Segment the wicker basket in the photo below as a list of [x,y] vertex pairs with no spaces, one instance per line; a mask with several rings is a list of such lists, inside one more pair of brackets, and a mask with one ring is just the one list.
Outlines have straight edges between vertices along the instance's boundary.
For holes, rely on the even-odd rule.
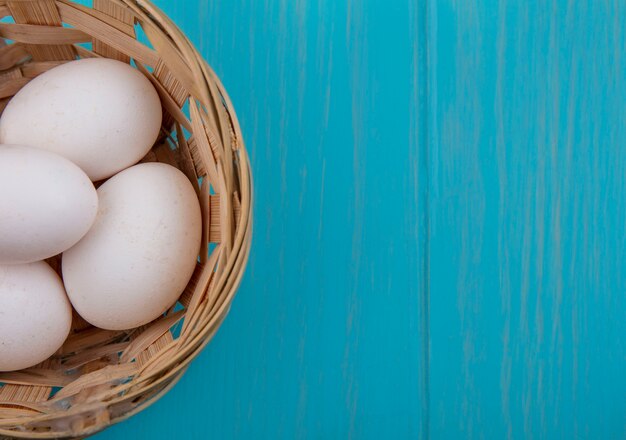
[[[178,304],[156,321],[132,331],[105,331],[92,327],[75,314],[72,332],[63,347],[51,358],[36,367],[17,372],[0,374],[0,437],[37,438],[72,438],[90,435],[130,416],[154,402],[179,380],[190,362],[214,335],[226,315],[246,264],[251,238],[251,180],[248,160],[233,107],[220,81],[183,34],[165,15],[147,0],[94,0],[91,9],[68,0],[0,0],[0,17],[13,17],[14,23],[0,22],[0,36],[12,43],[0,47],[0,111],[13,95],[32,78],[57,65],[78,58],[102,56],[132,63],[153,82],[161,97],[164,113],[161,137],[144,160],[165,162],[180,168],[195,186],[203,209],[203,246],[196,270]],[[49,262],[58,269],[58,261],[53,259]]]

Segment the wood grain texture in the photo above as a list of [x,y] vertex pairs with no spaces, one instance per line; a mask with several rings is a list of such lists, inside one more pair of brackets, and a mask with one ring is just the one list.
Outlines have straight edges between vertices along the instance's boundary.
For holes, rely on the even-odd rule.
[[626,438],[626,362],[624,313],[626,309],[624,266],[626,202],[625,170],[626,34],[626,2],[615,1],[490,2],[489,0],[429,2],[429,112],[432,135],[430,166],[430,288],[431,304],[430,433],[432,438],[532,438],[561,439],[584,438]]
[[416,147],[423,133],[417,115],[424,110],[416,99],[425,64],[417,65],[425,28],[416,24],[421,9],[410,2],[357,2],[253,0],[220,1],[198,0],[181,2],[155,1],[182,28],[221,77],[235,105],[252,161],[256,193],[255,236],[246,277],[229,315],[215,339],[189,369],[182,381],[155,406],[95,438],[237,438],[241,439],[344,438],[412,438],[424,431],[425,388],[422,307],[423,234],[425,162],[419,162],[426,150]]

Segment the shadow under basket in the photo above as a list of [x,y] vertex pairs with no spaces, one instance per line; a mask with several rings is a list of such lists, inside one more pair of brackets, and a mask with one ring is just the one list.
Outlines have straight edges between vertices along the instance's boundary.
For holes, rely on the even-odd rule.
[[[86,7],[68,0],[0,0],[0,35],[5,42],[0,49],[0,111],[18,90],[36,76],[66,61],[90,57],[108,57],[132,64],[150,79],[159,93],[164,111],[162,132],[153,149],[143,160],[168,163],[182,170],[195,187],[202,208],[203,232],[202,249],[194,275],[176,305],[155,321],[136,329],[125,331],[106,331],[92,327],[76,315],[69,338],[56,354],[38,366],[17,372],[0,373],[0,438],[73,438],[87,436],[131,416],[153,403],[179,380],[191,361],[211,339],[227,314],[247,262],[251,236],[251,181],[248,157],[243,145],[241,131],[230,100],[220,81],[189,41],[167,16],[146,0],[93,0],[93,7]],[[58,271],[59,260],[52,259],[48,262]]]

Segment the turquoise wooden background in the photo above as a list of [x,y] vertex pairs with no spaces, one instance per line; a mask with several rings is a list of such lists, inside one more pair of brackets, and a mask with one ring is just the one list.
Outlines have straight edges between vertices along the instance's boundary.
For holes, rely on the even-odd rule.
[[407,0],[317,1],[308,0],[158,0],[158,4],[181,26],[222,78],[236,105],[252,158],[256,190],[255,238],[247,275],[224,326],[174,390],[148,410],[95,438],[206,439],[378,438],[487,439],[618,439],[626,436],[626,1]]

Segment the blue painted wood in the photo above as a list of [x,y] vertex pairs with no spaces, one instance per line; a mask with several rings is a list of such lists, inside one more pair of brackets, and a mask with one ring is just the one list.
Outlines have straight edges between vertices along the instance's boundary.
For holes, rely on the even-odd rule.
[[175,388],[152,408],[95,437],[100,440],[119,438],[184,439],[400,438],[415,437],[424,431],[424,342],[420,318],[422,253],[425,247],[418,245],[424,214],[419,156],[427,150],[417,148],[420,131],[418,52],[420,8],[405,2],[344,2],[187,0],[183,2],[155,1],[185,31],[223,80],[235,104],[251,156],[256,187],[255,236],[247,274],[229,316],[215,338]]
[[430,435],[436,439],[471,438],[626,439],[626,349],[625,345],[626,279],[624,275],[626,200],[625,170],[626,110],[626,2],[598,2],[594,0],[538,2],[447,1],[429,2],[429,49],[430,217]]
[[158,0],[159,5],[182,27],[223,79],[237,107],[252,159],[256,189],[255,235],[248,273],[223,328],[169,395],[143,413],[97,436],[101,440],[117,438],[434,438],[626,438],[625,253],[626,83],[626,3],[615,1],[516,2],[508,0],[357,2]]

